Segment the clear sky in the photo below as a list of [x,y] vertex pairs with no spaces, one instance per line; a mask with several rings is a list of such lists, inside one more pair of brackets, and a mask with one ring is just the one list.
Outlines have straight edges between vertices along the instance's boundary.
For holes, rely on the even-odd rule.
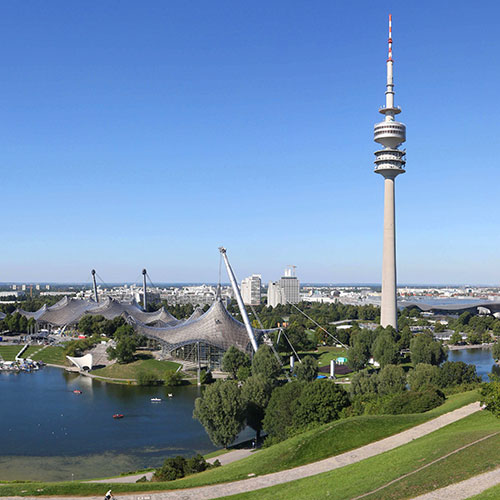
[[495,1],[339,2],[328,0],[218,1],[4,1],[0,7],[0,159],[2,200],[0,281],[87,281],[94,267],[106,282],[134,280],[146,266],[153,281],[217,281],[219,264],[218,245],[225,245],[238,278],[261,272],[265,281],[278,278],[287,264],[295,264],[301,282],[380,282],[382,248],[383,178],[373,173],[373,124],[383,118],[377,111],[384,102],[388,13],[393,13],[396,104],[403,108],[399,119],[407,124],[407,173],[396,180],[398,282],[403,283],[500,283],[499,197],[500,75],[499,3]]

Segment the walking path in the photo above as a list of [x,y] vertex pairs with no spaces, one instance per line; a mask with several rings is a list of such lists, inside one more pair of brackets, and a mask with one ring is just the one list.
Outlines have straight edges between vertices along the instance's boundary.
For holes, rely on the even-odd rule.
[[413,500],[463,500],[476,495],[500,483],[500,468],[475,476],[469,479],[465,480],[417,497]]
[[[400,433],[342,454],[309,464],[286,470],[234,482],[179,490],[170,490],[159,492],[145,492],[141,494],[118,494],[118,500],[137,500],[139,496],[145,500],[207,500],[255,490],[289,482],[337,469],[360,461],[396,448],[470,415],[480,410],[480,402],[475,402]],[[84,497],[88,500],[102,500],[103,495],[89,497]],[[50,497],[54,498],[63,498],[67,500],[81,500],[81,497]],[[21,497],[10,497],[11,500],[15,498],[22,500]],[[32,499],[39,500],[40,496]]]

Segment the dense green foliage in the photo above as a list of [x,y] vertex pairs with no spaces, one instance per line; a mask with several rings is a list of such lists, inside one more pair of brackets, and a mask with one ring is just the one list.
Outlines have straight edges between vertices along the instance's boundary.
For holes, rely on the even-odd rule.
[[240,389],[236,381],[229,381],[217,380],[215,383],[208,386],[200,397],[195,400],[195,407],[193,415],[204,427],[213,444],[226,447],[230,445],[244,426],[245,418],[245,403],[242,398]]
[[256,439],[259,440],[263,420],[266,408],[269,402],[273,388],[272,382],[261,375],[253,375],[247,378],[242,387],[242,398],[245,404],[246,418],[247,425],[256,431]]
[[184,477],[191,474],[202,472],[215,466],[207,462],[202,455],[198,454],[188,459],[181,456],[177,456],[172,458],[167,458],[162,466],[156,470],[152,478],[152,482],[170,481]]
[[133,327],[129,325],[122,325],[116,329],[114,336],[116,343],[116,347],[109,346],[106,351],[109,359],[115,359],[122,364],[133,362],[135,358],[135,352],[139,344],[138,337],[135,335]]
[[429,387],[421,391],[407,391],[396,394],[385,402],[383,406],[383,413],[396,415],[397,414],[404,414],[421,413],[430,410],[439,406],[444,402],[445,398],[444,394],[437,389]]
[[275,388],[272,394],[268,404],[263,422],[263,426],[269,435],[277,441],[283,440],[289,437],[293,422],[293,411],[297,401],[301,394],[305,384],[301,383],[297,381],[293,381],[282,386]]
[[281,374],[281,367],[280,363],[269,346],[265,344],[262,344],[254,355],[252,362],[252,375],[261,375],[268,380],[274,380]]
[[410,345],[411,360],[414,366],[420,363],[425,363],[433,365],[438,365],[446,359],[446,350],[440,342],[434,340],[432,334],[424,332],[425,333],[418,334],[411,340]]
[[250,367],[250,359],[247,354],[241,351],[234,346],[231,346],[225,353],[222,359],[222,370],[229,373],[233,379],[238,378],[238,370],[242,367]]
[[305,385],[293,408],[292,424],[295,429],[299,429],[306,428],[312,424],[320,424],[330,422],[339,418],[342,410],[350,404],[349,396],[343,387],[328,380],[316,380]]
[[300,363],[296,363],[294,367],[294,374],[299,381],[310,382],[314,381],[317,377],[318,373],[318,364],[315,358],[311,356],[305,356]]

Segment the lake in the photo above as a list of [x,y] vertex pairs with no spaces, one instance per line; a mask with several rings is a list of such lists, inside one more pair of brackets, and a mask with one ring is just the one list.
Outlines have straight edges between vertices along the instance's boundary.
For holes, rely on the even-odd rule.
[[482,348],[449,350],[448,355],[448,361],[462,361],[468,364],[474,364],[478,375],[481,376],[484,381],[488,381],[488,374],[492,372],[500,375],[500,367],[495,364],[490,348],[486,347]]
[[[179,454],[189,456],[198,452],[204,454],[215,449],[200,423],[192,418],[195,398],[199,396],[201,389],[195,386],[188,386],[169,388],[144,387],[107,384],[90,378],[68,373],[61,369],[46,367],[35,373],[0,373],[0,480],[27,479],[52,481],[104,477],[142,468],[160,465],[166,457]],[[111,418],[117,412],[126,416],[119,420]],[[161,403],[151,403],[151,397],[163,398]],[[82,394],[73,394],[74,389],[83,390]],[[250,437],[249,431],[244,431],[244,437]],[[168,399],[168,392],[173,393],[173,398]]]

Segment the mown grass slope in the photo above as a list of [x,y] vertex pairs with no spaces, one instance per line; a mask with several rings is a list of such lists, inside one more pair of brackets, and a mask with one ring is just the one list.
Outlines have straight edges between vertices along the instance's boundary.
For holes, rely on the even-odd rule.
[[[440,407],[424,414],[415,415],[354,417],[324,425],[265,449],[259,451],[246,459],[179,480],[163,483],[113,484],[113,492],[122,492],[145,491],[183,488],[231,481],[246,478],[249,473],[265,474],[312,462],[338,454],[391,435],[435,417],[448,412],[477,400],[478,396],[476,391],[453,395]],[[19,494],[23,495],[88,494],[98,494],[102,492],[103,485],[76,482],[70,483],[32,483],[0,485],[0,496]],[[295,497],[292,494],[291,498],[310,498],[308,497]],[[268,498],[279,498],[270,496]]]
[[[356,498],[362,495],[366,500],[391,500],[408,499],[468,478],[500,466],[500,422],[488,412],[481,411],[396,449],[337,470],[273,487],[228,497],[235,500],[278,500],[293,499],[322,500],[326,497],[330,500],[343,500]],[[457,452],[444,459],[431,463],[455,451]],[[429,467],[413,473],[429,463]],[[408,476],[398,481],[404,474]],[[481,442],[475,442],[485,437]],[[387,484],[396,480],[393,484]]]

